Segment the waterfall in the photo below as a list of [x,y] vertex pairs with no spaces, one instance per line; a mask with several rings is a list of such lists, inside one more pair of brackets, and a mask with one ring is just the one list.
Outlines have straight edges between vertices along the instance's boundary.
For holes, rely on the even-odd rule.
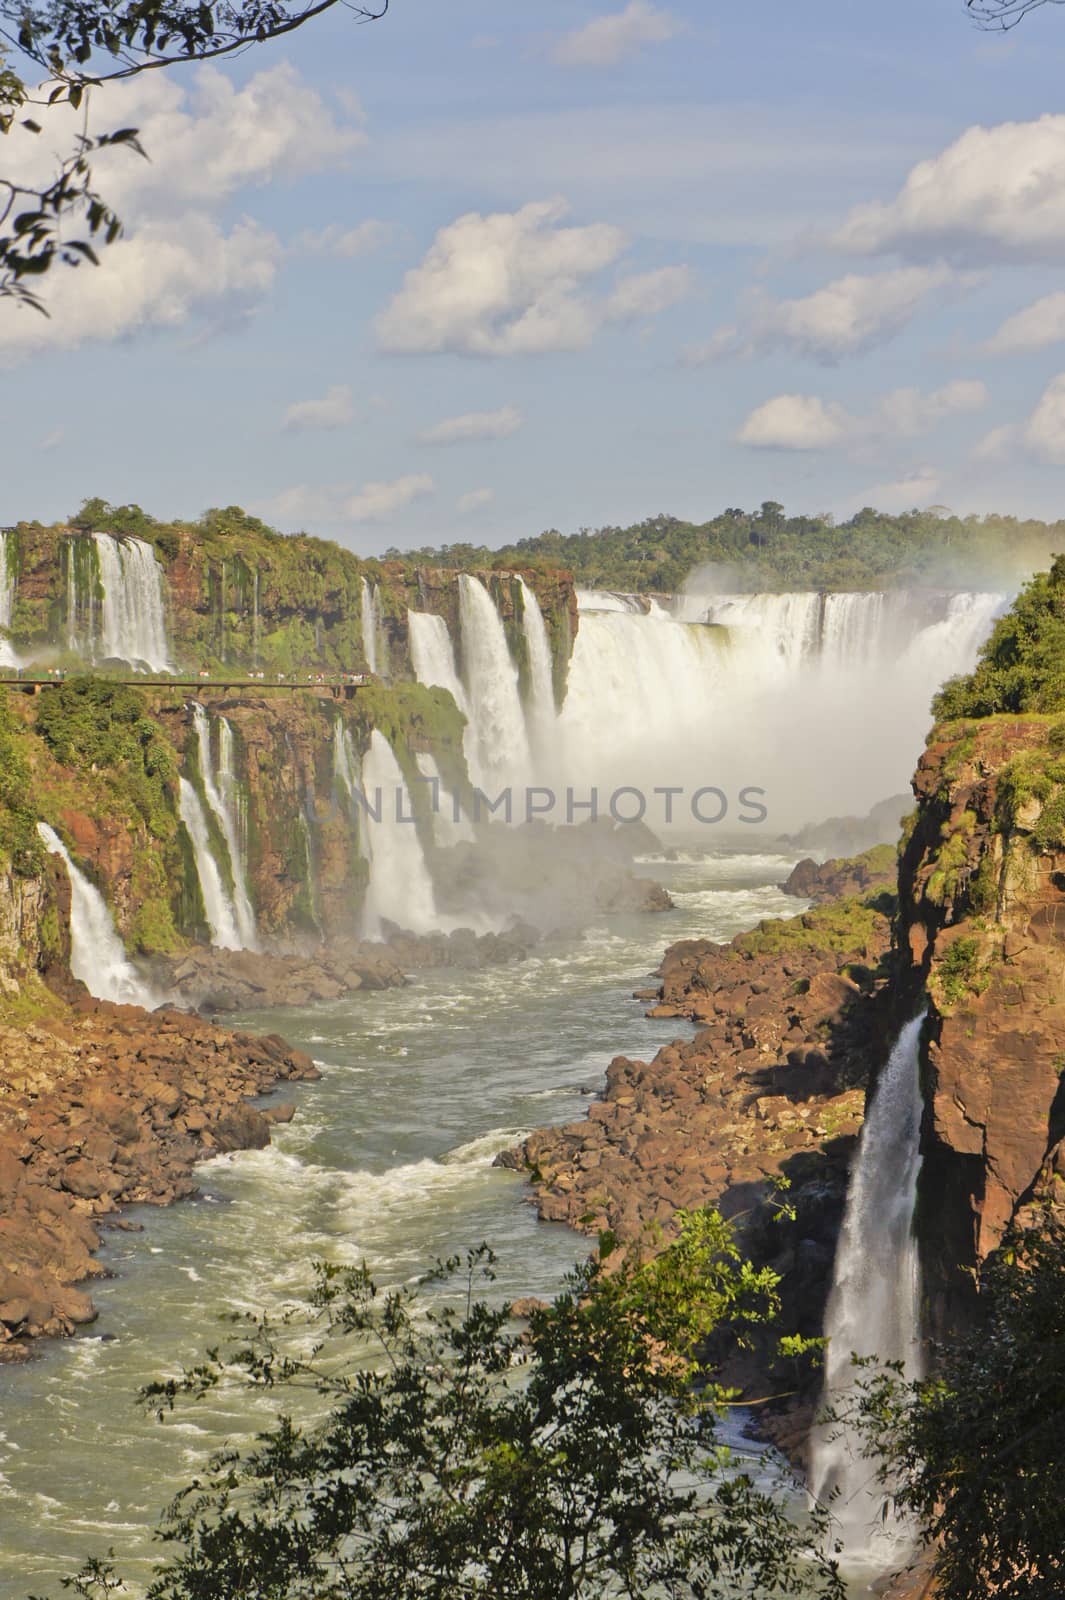
[[385,644],[380,622],[378,592],[377,587],[363,577],[361,581],[361,622],[364,653],[369,671],[373,674],[385,676],[388,671]]
[[242,949],[233,902],[214,856],[206,815],[199,796],[190,782],[182,776],[179,780],[179,812],[191,838],[204,908],[210,931],[212,945],[226,949]]
[[48,850],[62,859],[68,874],[71,892],[70,930],[71,934],[70,966],[74,977],[81,980],[96,998],[153,1009],[160,1003],[130,963],[106,903],[100,893],[77,867],[59,837],[49,825],[39,821],[37,831]]
[[449,848],[461,842],[474,842],[475,833],[472,823],[457,802],[457,797],[445,787],[438,764],[429,752],[417,752],[415,759],[420,772],[427,781],[430,793],[436,801],[432,819],[434,843],[441,848]]
[[449,691],[461,711],[468,717],[470,713],[469,703],[456,666],[454,650],[446,620],[436,614],[413,611],[408,611],[408,632],[413,668],[418,681],[428,686],[440,686]]
[[[919,1266],[912,1224],[920,1162],[919,1140],[923,1106],[919,1078],[919,1045],[923,1015],[903,1026],[868,1108],[855,1162],[851,1171],[843,1227],[837,1249],[833,1286],[826,1314],[827,1354],[825,1380],[825,1402],[840,1401],[852,1384],[851,1355],[876,1356],[881,1363],[902,1362],[908,1378],[918,1375]],[[860,1454],[860,1440],[829,1426],[814,1436],[810,1480],[816,1497],[830,1506],[841,1528],[845,1553],[853,1559],[885,1562],[910,1539],[904,1525],[879,1520],[883,1495],[876,1481],[876,1463]]]
[[506,785],[519,786],[529,781],[530,751],[518,684],[518,672],[510,653],[501,617],[488,591],[479,579],[461,573],[458,579],[465,683],[473,731],[474,762],[470,772],[474,782],[487,792]]
[[233,764],[233,746],[232,731],[225,719],[220,720],[220,760],[218,782],[215,777],[211,752],[210,727],[206,710],[198,703],[193,703],[192,710],[197,739],[200,769],[207,803],[219,826],[228,854],[233,886],[231,901],[237,942],[233,947],[256,950],[258,945],[255,917],[248,891],[233,798],[238,789]]
[[[97,533],[92,535],[96,548],[102,592],[99,639],[94,642],[94,656],[101,658],[116,658],[131,663],[143,663],[153,671],[170,670],[166,637],[161,568],[150,545],[140,540]],[[69,579],[73,583],[73,564]]]
[[382,938],[385,920],[416,933],[425,933],[441,928],[431,878],[415,825],[399,819],[412,817],[409,793],[392,746],[380,731],[374,729],[362,764],[363,794],[374,815],[367,815],[363,834],[370,871],[363,916],[364,937]]
[[529,678],[527,713],[531,746],[538,756],[550,751],[556,724],[552,653],[549,638],[537,595],[520,577],[519,583],[523,604],[523,629],[528,658]]
[[6,636],[7,630],[11,628],[15,594],[15,585],[9,550],[8,535],[5,530],[0,530],[0,667],[12,667],[18,664],[17,657]]
[[[931,696],[946,677],[969,669],[1007,598],[1001,594],[926,591],[880,593],[680,596],[673,602],[582,592],[579,627],[555,738],[555,783],[609,795],[612,785],[634,785],[649,795],[655,786],[714,784],[733,797],[746,785],[765,788],[770,826],[781,833],[817,817],[864,814],[878,801],[905,788],[929,725]],[[662,808],[650,805],[646,820],[661,824]],[[734,800],[724,832],[739,810]]]

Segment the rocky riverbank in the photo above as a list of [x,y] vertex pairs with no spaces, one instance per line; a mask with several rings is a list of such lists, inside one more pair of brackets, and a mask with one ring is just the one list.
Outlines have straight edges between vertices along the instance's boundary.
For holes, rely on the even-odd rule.
[[195,1193],[195,1162],[225,1150],[260,1147],[268,1143],[271,1122],[291,1116],[291,1106],[257,1110],[249,1101],[285,1082],[316,1078],[314,1063],[279,1038],[224,1031],[197,1017],[169,1008],[155,1013],[85,999],[27,1026],[0,1025],[3,1087],[0,1091],[0,1360],[25,1356],[32,1336],[69,1333],[95,1316],[90,1296],[76,1286],[104,1270],[94,1258],[102,1222],[115,1220],[121,1206],[135,1202],[164,1205]]
[[697,1034],[665,1043],[650,1063],[617,1056],[608,1069],[606,1087],[583,1121],[538,1131],[500,1160],[530,1173],[539,1215],[591,1234],[609,1228],[623,1245],[646,1237],[649,1226],[670,1235],[677,1209],[714,1205],[739,1222],[744,1246],[781,1273],[786,1326],[811,1336],[821,1332],[853,1143],[861,1125],[868,1074],[885,1049],[879,1002],[890,943],[891,896],[875,895],[833,903],[788,920],[767,922],[726,944],[686,940],[665,952],[658,989],[638,992],[637,998],[655,1001],[647,1015],[695,1022]]

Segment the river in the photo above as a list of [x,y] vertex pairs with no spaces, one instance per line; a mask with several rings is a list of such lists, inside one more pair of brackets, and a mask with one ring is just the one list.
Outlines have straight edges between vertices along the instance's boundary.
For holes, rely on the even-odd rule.
[[728,938],[767,915],[793,915],[802,905],[777,889],[794,858],[724,852],[642,867],[675,895],[675,912],[609,918],[579,937],[555,938],[519,964],[470,972],[432,971],[399,990],[357,995],[304,1011],[262,1012],[240,1018],[242,1025],[282,1034],[312,1055],[323,1071],[320,1082],[295,1088],[297,1119],[277,1129],[270,1149],[218,1157],[199,1168],[202,1197],[166,1210],[144,1207],[126,1213],[144,1232],[107,1232],[101,1260],[113,1276],[92,1286],[100,1318],[82,1337],[49,1344],[28,1365],[0,1367],[0,1600],[53,1590],[86,1556],[113,1549],[123,1574],[142,1584],[158,1551],[149,1534],[163,1504],[216,1445],[249,1436],[269,1415],[273,1402],[236,1392],[214,1397],[160,1425],[133,1402],[139,1385],[191,1362],[220,1334],[220,1312],[297,1303],[309,1288],[313,1260],[368,1261],[383,1281],[411,1280],[438,1257],[486,1240],[499,1252],[499,1294],[551,1294],[585,1244],[566,1228],[538,1222],[522,1176],[491,1166],[494,1155],[533,1127],[580,1117],[615,1053],[647,1058],[668,1039],[691,1032],[683,1022],[648,1020],[630,991],[646,985],[668,942],[693,937]]

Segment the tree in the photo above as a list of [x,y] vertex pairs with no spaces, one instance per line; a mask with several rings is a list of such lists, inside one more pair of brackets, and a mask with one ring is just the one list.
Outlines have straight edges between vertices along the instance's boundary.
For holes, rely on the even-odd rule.
[[1012,1232],[980,1272],[980,1324],[940,1354],[933,1377],[907,1384],[896,1371],[869,1373],[860,1380],[853,1414],[870,1454],[881,1455],[880,1477],[897,1505],[917,1517],[933,1555],[935,1594],[941,1600],[1059,1600],[1065,1589],[1065,1310],[1065,1223],[1049,1215],[1040,1226]]
[[[552,1600],[668,1596],[673,1600],[821,1595],[843,1600],[834,1564],[809,1552],[824,1523],[802,1529],[720,1449],[715,1426],[730,1396],[702,1366],[697,1353],[710,1335],[762,1323],[776,1308],[776,1277],[743,1261],[721,1216],[707,1211],[684,1217],[680,1238],[654,1260],[618,1259],[605,1235],[597,1258],[574,1270],[554,1304],[531,1311],[526,1332],[516,1331],[507,1306],[495,1308],[475,1297],[492,1278],[492,1255],[483,1248],[440,1268],[428,1305],[402,1290],[380,1293],[366,1271],[319,1267],[314,1301],[319,1332],[311,1355],[285,1345],[284,1330],[260,1319],[245,1344],[145,1393],[164,1417],[179,1395],[201,1395],[236,1375],[257,1389],[307,1392],[327,1414],[305,1424],[283,1414],[249,1454],[224,1451],[170,1506],[160,1533],[176,1552],[159,1567],[148,1594],[156,1600]],[[107,1567],[91,1562],[75,1583],[82,1596],[104,1596],[117,1581]]]
[[1063,4],[1065,0],[966,0],[966,6],[981,26],[997,30],[1006,31],[1022,20],[1025,15],[1045,4]]
[[[350,0],[127,0],[80,0],[33,7],[24,0],[0,0],[0,136],[19,128],[40,135],[50,109],[64,105],[87,109],[91,88],[178,64],[222,58],[289,34],[342,2],[361,21],[376,21],[387,12],[389,0],[360,5]],[[144,156],[135,128],[122,128],[91,136],[84,131],[50,182],[39,188],[13,177],[0,177],[0,298],[9,297],[44,311],[36,284],[57,262],[71,266],[97,261],[97,247],[121,236],[122,221],[94,186],[92,163],[98,151],[120,145]]]

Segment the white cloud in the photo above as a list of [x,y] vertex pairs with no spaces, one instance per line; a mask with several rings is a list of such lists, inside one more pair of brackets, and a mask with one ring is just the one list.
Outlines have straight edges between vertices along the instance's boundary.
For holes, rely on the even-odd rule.
[[729,355],[753,356],[781,348],[829,365],[884,343],[902,331],[930,295],[958,282],[958,273],[940,263],[930,267],[906,267],[868,275],[848,274],[803,297],[776,301],[761,291],[749,295],[742,327],[721,328],[706,344],[689,346],[685,353],[686,364],[702,365]]
[[972,459],[980,463],[1000,464],[1016,451],[1020,430],[1016,424],[1007,424],[993,428],[977,442],[972,451]]
[[1025,447],[1034,458],[1043,463],[1058,466],[1065,465],[1065,372],[1051,380],[1024,427],[1023,440]]
[[292,432],[334,429],[350,425],[355,419],[352,391],[348,385],[335,385],[330,387],[320,399],[295,402],[287,408],[282,425],[284,431]]
[[467,413],[443,420],[431,426],[419,435],[419,443],[431,445],[447,445],[470,441],[508,437],[517,432],[523,424],[524,419],[521,412],[513,405],[505,405],[496,411]]
[[463,514],[471,513],[491,503],[495,497],[494,491],[489,488],[483,487],[471,491],[461,496],[456,503],[456,509]]
[[350,484],[314,485],[301,484],[282,491],[267,501],[260,503],[262,513],[287,526],[330,525],[385,521],[419,498],[432,494],[436,490],[432,478],[425,474],[410,474],[389,482],[369,482],[358,487]]
[[837,444],[847,437],[850,419],[840,406],[826,403],[816,396],[797,394],[782,394],[768,400],[751,412],[736,435],[737,442],[754,448],[796,450],[822,449]]
[[657,316],[690,295],[694,279],[689,268],[681,266],[668,266],[639,274],[631,274],[621,278],[607,299],[604,314],[608,320],[624,321]]
[[1020,259],[1060,262],[1065,258],[1065,114],[1046,114],[1033,121],[971,127],[938,155],[915,165],[893,201],[861,205],[853,210],[832,241],[838,249],[861,254],[896,252],[915,259],[941,258],[970,265]]
[[589,281],[617,262],[629,244],[623,230],[607,223],[561,226],[568,209],[564,201],[531,202],[513,213],[468,213],[440,230],[422,263],[406,273],[402,287],[375,321],[380,348],[401,353],[457,352],[465,354],[502,356],[584,348],[605,322],[638,315],[652,315],[677,299],[684,269],[667,268],[621,280],[611,295],[592,294]]
[[320,230],[306,230],[297,236],[294,246],[296,251],[342,259],[353,259],[373,253],[390,242],[394,230],[390,224],[376,219],[368,219],[348,229],[334,223]]
[[[318,94],[285,64],[254,75],[240,89],[215,68],[201,68],[190,90],[178,79],[155,74],[92,91],[90,131],[137,126],[150,161],[122,149],[102,153],[93,166],[97,187],[126,223],[126,239],[101,252],[101,265],[58,274],[48,286],[50,321],[38,316],[7,316],[0,325],[0,359],[97,340],[115,340],[148,330],[182,325],[198,317],[216,321],[249,312],[272,288],[282,253],[276,236],[246,218],[227,230],[220,212],[242,189],[333,167],[366,141],[362,130],[339,125]],[[46,135],[35,137],[19,129],[7,137],[5,157],[7,175],[29,183],[52,174],[57,153],[66,153],[81,130],[81,118],[64,107],[49,113]]]
[[37,447],[41,452],[48,452],[55,449],[64,442],[66,435],[66,429],[61,425],[51,431],[41,439]]
[[567,67],[609,67],[617,64],[646,45],[666,42],[681,30],[681,23],[666,10],[655,6],[648,0],[631,0],[622,11],[597,17],[581,28],[564,35],[558,42],[553,53],[554,62]]
[[783,394],[769,399],[750,413],[736,435],[737,442],[754,448],[789,450],[817,450],[865,445],[884,439],[913,437],[950,416],[979,410],[988,403],[987,387],[975,380],[956,380],[926,395],[914,388],[900,388],[884,396],[871,412],[864,415],[851,414],[842,406],[813,395]]
[[1021,353],[1041,349],[1065,340],[1065,292],[1058,291],[1045,296],[1005,320],[986,345],[988,352],[995,354]]
[[282,250],[276,237],[246,219],[226,235],[211,219],[193,213],[171,224],[152,222],[127,239],[109,248],[97,269],[87,265],[58,275],[48,287],[49,319],[27,311],[0,320],[0,363],[50,349],[73,348],[87,341],[115,341],[146,331],[184,326],[195,316],[222,318],[248,313],[264,298],[274,281]]

